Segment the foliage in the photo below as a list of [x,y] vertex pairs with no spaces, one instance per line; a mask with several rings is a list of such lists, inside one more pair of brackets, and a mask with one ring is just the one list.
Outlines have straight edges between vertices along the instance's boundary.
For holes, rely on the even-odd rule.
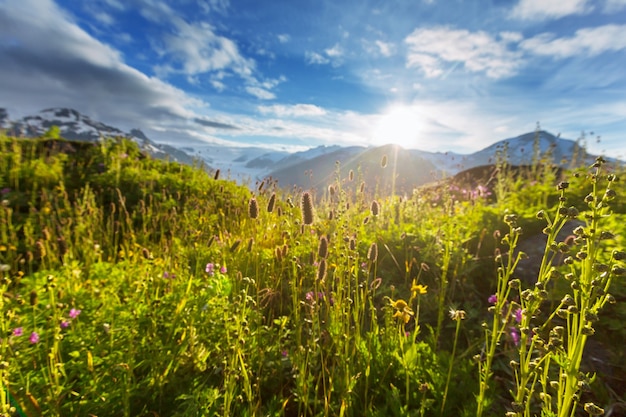
[[[560,173],[542,168],[543,160],[513,175],[502,159],[496,186],[467,189],[453,180],[417,190],[410,196],[381,195],[376,184],[360,184],[359,174],[336,167],[336,177],[325,191],[282,190],[270,179],[248,189],[194,167],[149,159],[132,142],[114,139],[95,144],[64,141],[51,134],[35,141],[0,136],[0,305],[1,309],[0,376],[1,413],[62,416],[221,415],[349,416],[542,415],[583,415],[623,404],[625,316],[624,254],[625,207],[618,172],[607,173],[605,164]],[[548,239],[539,274],[531,281],[518,279],[518,264],[525,256],[518,247],[525,237],[540,234],[545,225]],[[561,227],[576,220],[582,223],[575,235],[562,241],[557,235]],[[603,363],[585,359],[584,348],[595,338]]]

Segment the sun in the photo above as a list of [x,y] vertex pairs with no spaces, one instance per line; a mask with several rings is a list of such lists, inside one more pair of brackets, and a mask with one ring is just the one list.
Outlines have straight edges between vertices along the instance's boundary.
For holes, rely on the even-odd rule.
[[387,144],[396,144],[406,148],[415,148],[418,144],[419,135],[422,125],[420,116],[416,109],[408,106],[398,105],[390,108],[381,115],[375,125],[372,137],[372,144],[379,146]]

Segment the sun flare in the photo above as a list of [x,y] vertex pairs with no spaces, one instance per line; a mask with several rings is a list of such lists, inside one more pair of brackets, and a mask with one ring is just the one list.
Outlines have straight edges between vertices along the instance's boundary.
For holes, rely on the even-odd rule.
[[389,144],[396,144],[406,148],[417,148],[421,124],[420,117],[416,109],[406,106],[395,106],[390,108],[379,117],[374,129],[372,139],[372,144],[378,146]]

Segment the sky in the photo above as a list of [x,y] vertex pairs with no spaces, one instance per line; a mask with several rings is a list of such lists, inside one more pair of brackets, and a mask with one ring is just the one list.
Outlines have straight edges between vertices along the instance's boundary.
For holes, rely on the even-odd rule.
[[12,119],[53,107],[71,107],[97,120],[127,130],[140,127],[154,141],[179,145],[207,142],[239,146],[251,145],[293,151],[320,145],[380,145],[394,142],[404,147],[432,151],[471,153],[498,141],[541,128],[568,139],[578,139],[584,131],[588,150],[618,156],[626,155],[626,0],[176,0],[0,0],[0,107],[7,108]]

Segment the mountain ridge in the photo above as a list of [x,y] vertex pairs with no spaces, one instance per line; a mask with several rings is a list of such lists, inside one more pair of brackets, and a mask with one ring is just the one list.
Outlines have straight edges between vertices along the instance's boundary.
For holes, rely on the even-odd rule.
[[[498,141],[470,155],[451,152],[431,152],[414,149],[405,149],[398,145],[385,145],[377,147],[357,146],[323,145],[303,151],[291,153],[286,151],[250,146],[235,147],[216,144],[182,144],[178,146],[157,143],[151,140],[137,127],[128,132],[95,120],[73,108],[46,108],[39,113],[16,120],[10,120],[7,109],[0,107],[0,129],[5,129],[9,135],[28,137],[42,136],[53,126],[58,126],[61,136],[69,140],[98,141],[106,137],[125,137],[136,142],[142,150],[156,158],[167,159],[188,164],[202,163],[206,169],[213,170],[219,169],[231,179],[250,184],[268,177],[277,180],[280,186],[318,187],[335,180],[338,164],[346,175],[349,170],[360,171],[369,182],[376,181],[386,187],[403,186],[407,188],[416,186],[480,166],[494,164],[499,160],[507,160],[510,165],[528,165],[544,160],[562,166],[592,162],[595,156],[586,154],[584,147],[575,141],[561,138],[543,130],[538,130]],[[390,167],[385,173],[376,168],[385,153],[389,159]]]

